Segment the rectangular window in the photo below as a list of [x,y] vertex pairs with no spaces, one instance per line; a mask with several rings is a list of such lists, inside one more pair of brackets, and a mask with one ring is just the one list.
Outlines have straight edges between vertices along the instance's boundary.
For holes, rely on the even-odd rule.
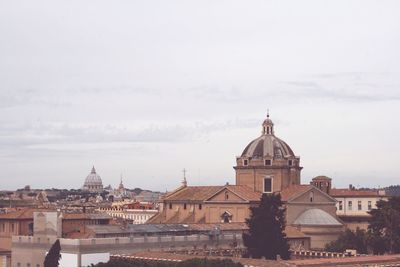
[[370,201],[368,201],[368,210],[371,210],[372,208],[372,202]]
[[248,165],[248,159],[244,159],[243,161],[243,165],[246,166]]
[[14,223],[12,223],[11,226],[11,232],[14,232]]
[[272,178],[264,178],[264,192],[267,193],[271,193],[272,191]]
[[265,166],[271,166],[272,165],[272,161],[270,159],[266,159],[265,162]]
[[343,210],[343,202],[341,201],[339,201],[339,210]]
[[293,161],[292,160],[288,160],[288,165],[291,166],[293,165]]
[[184,210],[188,209],[187,208],[187,204],[185,203],[184,203]]
[[202,208],[202,204],[198,204],[200,205],[198,206],[200,211]]
[[169,209],[172,209],[172,203],[169,203]]
[[348,210],[352,210],[352,201],[348,201]]
[[358,201],[358,210],[362,210],[362,202],[360,201]]

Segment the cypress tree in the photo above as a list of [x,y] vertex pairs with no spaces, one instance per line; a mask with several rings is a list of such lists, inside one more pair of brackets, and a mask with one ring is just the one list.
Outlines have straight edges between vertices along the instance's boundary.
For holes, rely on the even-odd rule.
[[250,207],[251,213],[250,218],[246,219],[246,223],[249,228],[248,232],[243,234],[244,245],[247,247],[248,253],[251,257],[257,258],[266,257],[264,258],[275,260],[279,254],[282,259],[287,259],[290,257],[289,246],[286,239],[286,234],[284,233],[285,227],[285,210],[282,205],[281,196],[278,194],[263,194],[261,198],[260,205],[257,207]]
[[47,255],[46,255],[44,263],[44,267],[58,267],[59,265],[59,260],[61,257],[61,253],[60,255],[61,248],[59,239],[57,239],[50,249]]

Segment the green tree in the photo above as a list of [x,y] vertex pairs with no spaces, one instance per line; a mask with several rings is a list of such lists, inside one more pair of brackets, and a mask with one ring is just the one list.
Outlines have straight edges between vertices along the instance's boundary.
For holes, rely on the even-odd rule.
[[250,256],[257,258],[265,257],[267,259],[275,260],[279,254],[284,259],[288,259],[290,255],[289,250],[289,246],[286,239],[286,234],[284,233],[285,227],[285,209],[283,208],[280,194],[263,194],[261,198],[260,205],[257,207],[251,207],[251,217],[245,220],[249,228],[248,232],[243,234],[243,240]]
[[375,254],[381,254],[385,252],[394,253],[400,253],[400,197],[392,197],[387,201],[381,200],[377,202],[377,208],[370,211],[371,217],[371,221],[369,227],[368,226],[370,237],[369,242]]
[[61,251],[60,241],[57,239],[50,249],[48,253],[45,258],[44,265],[44,267],[58,267],[59,265],[59,260],[61,257],[60,251]]
[[367,254],[368,252],[367,235],[366,231],[358,228],[357,227],[356,231],[351,231],[350,229],[346,229],[338,238],[338,239],[329,243],[325,246],[326,251],[337,252],[343,252],[347,249],[353,249],[357,250],[358,253]]

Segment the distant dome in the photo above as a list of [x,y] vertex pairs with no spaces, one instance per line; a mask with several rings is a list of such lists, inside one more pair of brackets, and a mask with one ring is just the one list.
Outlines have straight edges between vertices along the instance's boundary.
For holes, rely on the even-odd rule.
[[90,173],[86,178],[84,183],[83,190],[87,190],[93,192],[100,192],[103,190],[103,186],[101,178],[96,172],[94,165]]
[[326,212],[320,209],[309,209],[304,212],[295,220],[293,224],[296,225],[332,225],[339,226],[343,224],[338,221],[338,220]]
[[266,121],[264,119],[263,126],[262,135],[248,144],[244,150],[241,156],[244,157],[254,158],[261,157],[259,158],[267,157],[280,158],[284,158],[295,157],[295,156],[292,150],[285,142],[274,135],[274,125],[268,114]]

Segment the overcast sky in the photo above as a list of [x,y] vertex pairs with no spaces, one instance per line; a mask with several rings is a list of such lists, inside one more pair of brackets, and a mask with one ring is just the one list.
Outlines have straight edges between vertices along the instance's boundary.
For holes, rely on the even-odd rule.
[[301,159],[303,184],[318,175],[332,176],[335,187],[343,187],[351,183],[360,186],[386,186],[400,182],[400,1],[319,1],[218,1],[173,1],[98,1],[17,1],[0,0],[0,189],[14,189],[29,185],[35,188],[80,188],[94,164],[105,185],[117,186],[122,172],[125,186],[165,191],[179,186],[182,179],[182,169],[187,168],[188,185],[218,185],[235,182],[233,166],[236,158],[250,141],[260,135],[262,122],[269,107],[277,136],[286,141]]

